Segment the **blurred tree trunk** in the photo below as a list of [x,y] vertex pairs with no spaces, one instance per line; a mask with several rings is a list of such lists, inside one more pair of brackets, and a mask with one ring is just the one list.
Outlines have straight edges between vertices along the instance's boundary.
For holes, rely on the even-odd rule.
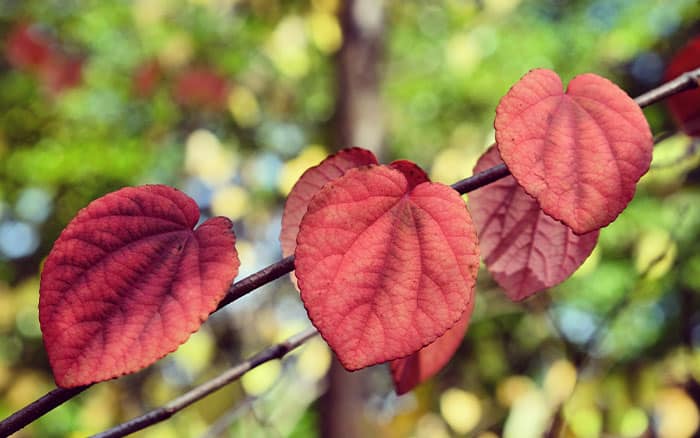
[[[340,18],[343,35],[343,44],[336,58],[337,100],[334,122],[334,143],[337,149],[353,146],[359,146],[373,151],[378,157],[382,157],[384,130],[380,88],[380,67],[383,49],[384,20],[383,13],[383,0],[345,0],[340,11]],[[348,373],[334,358],[328,377],[328,390],[321,400],[321,433],[324,438],[351,438],[363,436],[364,386],[368,379],[365,372]]]
[[344,0],[340,14],[340,18],[343,35],[343,44],[336,58],[336,73],[338,90],[335,118],[335,143],[337,148],[357,146],[372,150],[380,159],[382,154],[384,127],[380,88],[381,80],[381,63],[383,55],[384,20],[384,0]]

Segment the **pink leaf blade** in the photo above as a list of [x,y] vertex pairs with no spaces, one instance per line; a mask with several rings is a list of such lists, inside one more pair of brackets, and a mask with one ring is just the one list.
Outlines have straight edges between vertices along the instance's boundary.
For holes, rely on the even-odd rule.
[[495,124],[497,145],[504,162],[520,185],[537,200],[547,214],[565,223],[577,233],[582,234],[601,228],[614,220],[634,196],[637,181],[649,169],[653,143],[650,129],[641,110],[629,96],[607,79],[591,74],[580,75],[572,80],[565,94],[562,90],[562,84],[555,72],[536,68],[515,84],[498,105]]
[[342,177],[326,185],[312,200],[301,224],[295,256],[296,272],[304,304],[311,320],[334,351],[345,368],[353,370],[409,355],[436,339],[456,323],[473,297],[474,284],[478,267],[478,249],[474,229],[464,203],[456,192],[447,186],[426,182],[411,188],[404,174],[387,166],[371,166],[350,170]]
[[68,388],[93,383],[137,371],[173,351],[189,337],[217,306],[237,272],[239,263],[235,249],[235,238],[229,220],[221,217],[209,219],[193,231],[200,215],[196,203],[183,193],[167,186],[150,185],[122,189],[95,200],[75,217],[57,240],[45,263],[41,279],[39,313],[44,342],[57,385]]
[[[482,256],[489,271],[511,300],[518,301],[525,299],[537,292],[555,285],[569,277],[587,258],[595,246],[599,234],[598,230],[581,235],[575,234],[569,227],[545,214],[540,208],[536,200],[527,194],[512,177],[512,175],[470,193],[470,206],[479,237]],[[496,148],[492,146],[478,161],[474,171],[476,173],[502,163]]]

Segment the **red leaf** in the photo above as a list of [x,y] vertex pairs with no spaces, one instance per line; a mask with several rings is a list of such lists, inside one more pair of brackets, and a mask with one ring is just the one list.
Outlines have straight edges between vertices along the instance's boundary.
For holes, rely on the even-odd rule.
[[192,68],[184,72],[176,79],[173,91],[175,100],[180,104],[186,107],[206,109],[216,111],[224,109],[226,106],[228,94],[230,86],[226,78],[206,67],[200,67],[196,68]]
[[143,63],[137,67],[133,74],[132,85],[133,90],[136,96],[143,98],[151,97],[155,92],[158,84],[162,77],[161,67],[156,60],[150,60]]
[[407,179],[410,189],[424,182],[429,182],[430,180],[428,176],[424,170],[414,163],[408,160],[396,160],[389,164],[390,168],[391,167],[402,172]]
[[412,188],[403,173],[388,166],[369,166],[350,170],[342,177],[325,185],[311,201],[300,226],[296,252],[296,273],[301,291],[301,296],[311,320],[334,351],[345,368],[353,370],[409,355],[441,336],[459,320],[473,296],[475,280],[479,262],[476,234],[465,206],[457,192],[441,184],[426,182]]
[[566,93],[562,93],[562,84],[555,72],[536,68],[527,74],[503,97],[496,111],[496,139],[501,156],[515,178],[525,191],[537,199],[545,213],[565,223],[580,235],[612,223],[633,197],[637,181],[649,168],[653,145],[651,132],[640,108],[626,93],[608,80],[592,74],[580,75],[571,81]]
[[76,87],[80,85],[82,81],[83,60],[78,58],[72,58],[60,53],[54,53],[46,63],[42,65],[38,73],[39,77],[49,92],[55,95],[60,93],[68,89]]
[[45,345],[57,384],[62,387],[73,387],[113,378],[139,370],[174,350],[190,336],[217,306],[237,272],[239,265],[230,221],[222,217],[211,218],[192,231],[200,215],[194,201],[181,192],[167,186],[152,185],[118,190],[94,201],[74,218],[56,242],[46,261],[41,278],[39,314]]
[[295,184],[288,196],[283,213],[280,237],[281,246],[284,257],[292,255],[296,247],[296,240],[302,218],[306,212],[309,203],[314,195],[319,192],[325,184],[340,177],[349,169],[378,163],[376,157],[371,151],[356,147],[341,150],[337,153],[326,158],[319,164],[306,170]]
[[[595,246],[599,234],[598,230],[581,235],[575,234],[570,228],[546,215],[540,208],[536,200],[527,194],[512,177],[509,176],[470,193],[470,207],[478,233],[482,257],[489,271],[511,300],[518,301],[524,299],[541,290],[554,286],[569,277],[587,258]],[[502,163],[497,149],[493,146],[478,161],[473,172],[477,173]]]
[[48,60],[52,54],[52,41],[38,30],[38,26],[25,23],[16,26],[9,34],[5,43],[5,48],[6,56],[11,65],[17,68],[32,71],[34,72]]
[[427,346],[405,358],[393,360],[390,365],[391,372],[397,394],[400,395],[408,392],[421,383],[429,379],[439,372],[451,359],[461,344],[468,326],[471,316],[475,300],[471,300],[468,304],[465,312],[459,321],[443,335]]
[[[690,136],[700,136],[700,89],[695,89],[676,94],[670,97],[666,101],[674,120],[680,128]],[[700,36],[693,39],[674,56],[667,68],[665,74],[665,80],[669,81],[686,72],[700,67]]]

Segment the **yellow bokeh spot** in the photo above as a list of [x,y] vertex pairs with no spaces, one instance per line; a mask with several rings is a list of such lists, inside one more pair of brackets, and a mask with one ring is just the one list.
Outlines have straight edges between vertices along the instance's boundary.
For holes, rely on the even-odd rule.
[[478,435],[477,434],[477,438],[499,438],[498,435],[493,432],[487,431],[488,432],[483,432]]
[[162,20],[168,11],[168,0],[138,0],[133,3],[132,10],[132,15],[136,24],[144,28],[156,25]]
[[445,57],[448,62],[448,66],[456,75],[466,75],[472,72],[478,65],[482,58],[481,48],[477,39],[472,37],[469,34],[462,33],[452,36],[448,41],[445,48],[446,52]]
[[334,14],[339,10],[340,0],[313,0],[311,1],[313,9],[318,11],[327,13]]
[[223,13],[228,11],[240,0],[189,0],[189,2],[193,4],[202,6],[207,7],[215,11],[220,11]]
[[601,258],[601,254],[600,245],[596,245],[588,257],[581,266],[580,265],[572,275],[572,277],[581,277],[586,276],[591,273],[594,272],[600,262]]
[[101,385],[86,393],[82,408],[79,415],[79,422],[85,433],[84,435],[91,435],[108,428],[115,423],[117,413],[112,407],[118,405],[119,401],[116,393],[114,387]]
[[426,413],[417,421],[414,433],[415,438],[449,438],[450,434],[445,423],[441,418],[441,417],[433,413]]
[[310,69],[310,60],[307,51],[307,38],[304,21],[298,16],[290,15],[282,19],[276,27],[266,45],[266,52],[276,67],[282,74],[291,78],[299,78],[304,76]]
[[194,51],[192,42],[190,36],[185,33],[177,33],[169,38],[161,49],[158,54],[158,59],[161,65],[167,69],[175,69],[185,66],[190,60]]
[[199,330],[190,336],[186,343],[180,346],[172,355],[175,360],[184,368],[193,374],[198,374],[211,364],[215,350],[215,345],[211,335],[207,330]]
[[11,379],[11,372],[9,368],[0,362],[0,390],[4,389],[10,381]]
[[504,15],[509,13],[513,11],[519,4],[521,0],[483,0],[483,5],[486,12],[495,14],[500,15]]
[[324,147],[319,145],[311,145],[306,148],[296,157],[286,162],[283,167],[281,173],[278,183],[278,187],[281,194],[288,195],[294,185],[305,171],[310,167],[317,165],[328,155]]
[[602,430],[603,422],[601,413],[597,409],[591,408],[585,408],[577,411],[568,419],[570,427],[575,433],[577,437],[584,438],[595,438],[599,437]]
[[0,333],[6,333],[12,328],[15,322],[15,316],[18,311],[13,298],[14,296],[4,289],[3,285],[0,285]]
[[261,114],[259,105],[256,97],[252,91],[246,87],[240,85],[233,88],[228,97],[228,108],[232,116],[238,125],[245,127],[250,127],[259,123]]
[[476,155],[467,153],[464,148],[456,148],[450,147],[440,151],[434,160],[430,172],[431,180],[445,183],[458,181],[471,174],[473,168],[476,163]]
[[185,170],[190,174],[196,176],[213,185],[223,183],[229,179],[237,163],[233,152],[223,147],[219,140],[214,134],[207,130],[200,129],[191,133],[187,139],[186,143],[185,160]]
[[658,421],[658,433],[661,438],[684,438],[693,436],[698,429],[700,420],[697,406],[689,396],[682,389],[676,388],[668,388],[661,391],[658,395],[654,405],[655,415]]
[[535,384],[529,377],[516,375],[517,376],[510,376],[500,382],[497,388],[497,393],[496,393],[499,403],[505,407],[510,407],[520,398],[535,388]]
[[330,367],[332,358],[330,350],[324,341],[318,338],[314,338],[307,342],[300,354],[296,365],[298,373],[305,379],[309,381],[317,381],[324,377]]
[[556,361],[551,365],[546,374],[544,380],[543,388],[550,402],[554,404],[558,404],[568,399],[571,395],[576,384],[577,378],[577,373],[576,369],[572,363],[566,360],[561,359]]
[[677,245],[672,239],[668,231],[658,228],[646,231],[640,238],[635,248],[635,266],[638,272],[646,274],[647,278],[652,279],[656,279],[661,277],[669,271],[674,263],[677,251]]
[[309,32],[314,45],[322,52],[328,54],[336,52],[342,46],[342,32],[337,17],[332,14],[321,12],[313,12],[308,18]]
[[144,383],[141,384],[141,394],[145,402],[149,405],[158,406],[166,403],[178,395],[177,392],[177,388],[169,384],[164,380],[162,375],[155,373],[148,376]]
[[550,420],[551,411],[547,401],[543,393],[537,389],[537,387],[515,400],[504,426],[503,435],[504,438],[537,437],[542,436],[549,424]]
[[632,438],[641,436],[647,429],[649,425],[649,421],[647,416],[644,411],[638,408],[631,408],[624,413],[621,420],[620,431],[621,436]]
[[440,410],[443,417],[449,426],[456,432],[460,434],[465,434],[474,429],[481,419],[482,413],[482,409],[479,399],[472,393],[456,388],[451,388],[442,393],[440,400]]
[[279,360],[274,360],[263,364],[249,371],[241,378],[241,382],[244,389],[249,395],[258,396],[262,394],[270,388],[275,382],[279,376],[281,371],[281,364]]
[[238,220],[246,214],[250,206],[250,200],[248,192],[239,186],[232,185],[223,187],[216,191],[212,198],[211,205],[212,213],[217,216],[225,216],[233,220]]
[[24,371],[14,375],[12,379],[11,385],[4,397],[7,406],[12,409],[16,409],[26,405],[41,396],[51,388],[52,386],[44,375],[37,372],[29,371]]

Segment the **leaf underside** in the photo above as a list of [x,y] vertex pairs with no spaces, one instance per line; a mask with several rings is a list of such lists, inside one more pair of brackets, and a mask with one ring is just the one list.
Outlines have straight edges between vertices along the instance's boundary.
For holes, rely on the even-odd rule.
[[[470,194],[470,207],[479,238],[482,257],[489,271],[511,300],[518,301],[526,298],[537,292],[555,285],[569,277],[587,258],[595,246],[599,234],[598,230],[578,236],[566,225],[546,215],[540,208],[536,200],[527,194],[517,183],[511,175],[475,191]],[[497,148],[491,147],[476,163],[474,174],[502,163]]]
[[41,278],[39,314],[45,345],[57,385],[68,388],[93,383],[137,371],[174,350],[196,331],[225,294],[239,267],[230,220],[222,217],[211,218],[193,230],[199,218],[199,211],[194,201],[178,190],[163,185],[148,185],[122,189],[95,200],[72,220],[56,242],[45,263]]
[[409,392],[416,386],[437,374],[451,359],[461,344],[468,326],[474,306],[475,300],[471,300],[468,304],[464,314],[456,324],[432,343],[409,356],[391,361],[390,369],[396,392],[399,395]]

